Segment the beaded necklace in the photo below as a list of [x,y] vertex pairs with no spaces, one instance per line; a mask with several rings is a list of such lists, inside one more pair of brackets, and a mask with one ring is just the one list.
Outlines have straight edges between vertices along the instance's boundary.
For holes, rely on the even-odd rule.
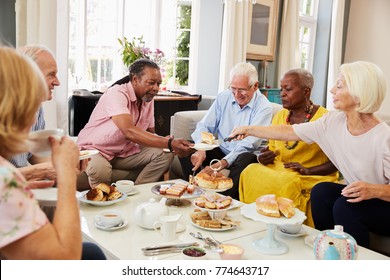
[[[304,123],[308,122],[311,119],[314,107],[313,104],[311,104],[308,110],[304,120]],[[292,145],[288,145],[288,141],[285,142],[285,147],[289,150],[291,150],[295,148],[298,145],[299,141],[295,141]],[[290,119],[292,114],[292,110],[290,110],[288,115],[286,119],[286,123],[289,124],[290,124]]]

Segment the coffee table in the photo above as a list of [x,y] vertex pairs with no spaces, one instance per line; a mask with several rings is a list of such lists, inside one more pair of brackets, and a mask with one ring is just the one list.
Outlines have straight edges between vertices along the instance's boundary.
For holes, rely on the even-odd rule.
[[[164,245],[158,232],[139,227],[135,222],[134,216],[135,208],[141,203],[147,201],[151,198],[160,199],[161,197],[151,192],[152,187],[163,182],[159,182],[136,186],[140,193],[128,197],[121,202],[105,207],[101,207],[80,203],[81,224],[83,237],[83,240],[93,242],[99,245],[105,253],[108,259],[134,260],[181,259],[181,255],[177,253],[160,255],[148,257],[143,255],[141,248],[149,246]],[[268,255],[260,253],[252,246],[252,242],[266,236],[267,232],[267,227],[265,223],[248,219],[242,216],[239,207],[228,211],[228,215],[237,220],[241,220],[241,225],[234,229],[227,231],[210,231],[201,229],[191,224],[190,214],[195,209],[192,204],[190,207],[169,207],[169,215],[180,213],[182,217],[179,222],[185,224],[185,230],[177,234],[177,238],[168,244],[176,244],[192,242],[198,242],[202,247],[204,243],[190,236],[189,232],[201,232],[203,236],[208,236],[211,234],[218,240],[225,243],[231,243],[239,245],[243,247],[245,251],[243,259],[253,260],[258,259],[265,259],[286,260],[290,259],[301,260],[310,260],[314,259],[313,249],[306,245],[304,241],[304,237],[288,237],[280,235],[276,232],[275,239],[280,240],[288,246],[288,252],[281,255]],[[125,219],[129,222],[127,226],[115,231],[102,231],[94,226],[94,218],[97,213],[107,209],[113,209],[122,210]],[[359,247],[358,259],[377,259],[388,260],[388,257],[362,247]],[[309,234],[318,234],[320,231],[304,226]],[[208,259],[219,259],[219,255],[215,253],[213,254],[208,254]],[[179,180],[172,180],[167,182],[181,181]]]

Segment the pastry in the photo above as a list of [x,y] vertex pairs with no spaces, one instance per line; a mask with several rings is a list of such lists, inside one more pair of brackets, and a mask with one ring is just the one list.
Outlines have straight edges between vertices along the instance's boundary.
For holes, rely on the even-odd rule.
[[219,194],[215,194],[213,195],[202,195],[199,197],[195,199],[195,205],[201,208],[210,209],[223,209],[228,208],[231,204],[233,199],[229,196],[223,196]]
[[201,142],[206,144],[213,145],[214,141],[214,137],[215,138],[213,134],[208,132],[201,132],[201,140],[202,138]]
[[86,193],[86,198],[89,200],[96,201],[100,201],[102,200],[104,196],[102,190],[95,188],[90,190]]
[[233,186],[233,182],[231,178],[226,177],[219,172],[214,176],[214,174],[208,174],[204,172],[200,173],[198,173],[195,177],[195,182],[199,187],[207,189],[228,189],[232,187]]
[[291,199],[283,197],[278,197],[277,199],[279,210],[286,218],[290,218],[295,215],[295,210],[293,201]]
[[273,217],[279,218],[280,216],[279,207],[276,199],[276,195],[272,194],[267,194],[269,195],[263,195],[256,199],[256,208],[257,212],[263,215]]
[[104,183],[101,183],[99,184],[94,188],[99,189],[102,191],[104,192],[102,193],[109,194],[110,194],[111,190],[110,186],[108,186],[108,185]]
[[108,195],[107,200],[111,201],[113,200],[120,199],[118,198],[122,197],[122,193],[118,191],[114,191],[114,192]]

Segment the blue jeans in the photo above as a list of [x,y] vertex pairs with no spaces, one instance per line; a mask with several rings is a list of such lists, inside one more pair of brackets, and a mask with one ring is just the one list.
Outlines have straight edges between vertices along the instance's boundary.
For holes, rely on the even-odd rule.
[[82,260],[106,260],[106,258],[103,252],[96,244],[88,242],[83,242],[82,245]]

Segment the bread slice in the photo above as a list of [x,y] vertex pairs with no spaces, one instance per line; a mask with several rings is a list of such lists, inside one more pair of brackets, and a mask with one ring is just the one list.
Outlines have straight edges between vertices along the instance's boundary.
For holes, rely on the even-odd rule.
[[215,138],[213,134],[208,132],[201,132],[201,140],[202,138],[201,142],[207,144],[212,145],[214,144],[214,140]]
[[110,201],[118,199],[121,197],[122,197],[122,193],[118,191],[116,191],[108,195],[107,199]]
[[287,218],[291,218],[295,214],[295,210],[293,201],[291,199],[283,197],[278,197],[277,199],[279,210],[282,214],[283,216]]
[[101,201],[103,199],[104,195],[102,191],[102,190],[95,188],[90,190],[86,193],[86,197],[88,200],[97,201]]
[[280,214],[277,200],[276,199],[276,195],[272,194],[269,194],[261,196],[260,197],[256,199],[256,208],[257,212],[261,214],[266,216],[279,218]]

